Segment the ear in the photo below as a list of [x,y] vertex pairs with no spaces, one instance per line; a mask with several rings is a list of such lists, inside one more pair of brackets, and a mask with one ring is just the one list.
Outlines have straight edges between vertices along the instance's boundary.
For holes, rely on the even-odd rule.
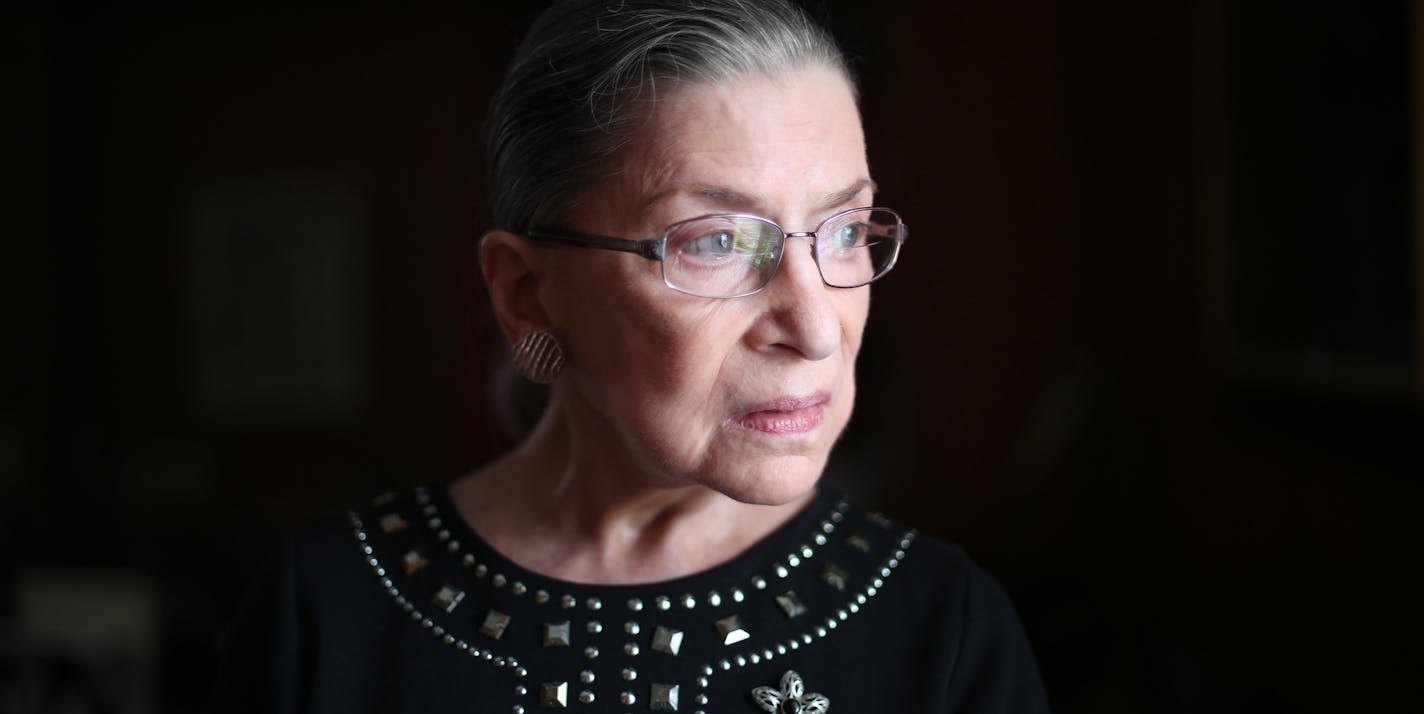
[[482,274],[489,292],[495,317],[508,340],[513,343],[523,334],[550,327],[549,312],[543,301],[543,289],[549,267],[547,258],[538,247],[514,234],[503,230],[493,230],[483,235],[479,247],[479,257]]

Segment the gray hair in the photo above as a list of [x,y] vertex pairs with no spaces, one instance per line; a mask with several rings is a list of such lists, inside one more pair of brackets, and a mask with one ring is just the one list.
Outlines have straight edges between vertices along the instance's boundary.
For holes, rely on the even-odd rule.
[[495,226],[522,234],[538,223],[562,220],[578,192],[592,182],[625,145],[649,103],[681,86],[752,76],[768,76],[817,64],[841,73],[854,90],[854,79],[835,40],[799,7],[786,0],[564,0],[549,8],[535,21],[514,58],[489,111],[486,142],[487,178]]

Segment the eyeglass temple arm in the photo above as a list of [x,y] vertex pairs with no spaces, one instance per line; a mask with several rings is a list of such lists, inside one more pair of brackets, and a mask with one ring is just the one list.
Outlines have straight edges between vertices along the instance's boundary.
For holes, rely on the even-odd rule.
[[644,240],[632,240],[606,236],[540,229],[535,229],[524,233],[527,239],[557,244],[634,253],[651,260],[661,260],[663,256],[663,241],[659,238]]

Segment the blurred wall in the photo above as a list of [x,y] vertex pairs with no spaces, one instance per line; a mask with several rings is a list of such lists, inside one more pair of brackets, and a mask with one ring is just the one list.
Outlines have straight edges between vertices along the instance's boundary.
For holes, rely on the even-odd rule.
[[[840,487],[937,537],[958,541],[1002,579],[1020,606],[1059,712],[1330,711],[1399,703],[1413,674],[1404,624],[1414,594],[1403,583],[1414,552],[1405,517],[1420,497],[1417,296],[1411,195],[1413,107],[1409,5],[1395,2],[1329,15],[1212,3],[882,3],[873,9],[846,0],[821,11],[858,60],[872,165],[885,203],[901,210],[915,230],[896,274],[877,287],[860,370],[861,404],[828,476]],[[39,571],[122,573],[146,579],[161,604],[155,678],[162,712],[199,710],[212,672],[212,637],[267,547],[290,526],[330,515],[378,491],[453,478],[509,445],[491,412],[490,373],[501,360],[472,252],[485,219],[479,149],[482,108],[532,9],[327,10],[245,6],[179,13],[62,11],[14,17],[6,29],[16,158],[0,306],[8,329],[0,405],[0,534],[6,583]],[[1268,299],[1290,288],[1339,309],[1342,328],[1315,340],[1310,312],[1294,333],[1258,329],[1290,318],[1295,304]],[[5,587],[0,618],[19,619],[17,587]],[[1273,127],[1304,127],[1272,149]],[[1297,86],[1272,100],[1262,87]]]

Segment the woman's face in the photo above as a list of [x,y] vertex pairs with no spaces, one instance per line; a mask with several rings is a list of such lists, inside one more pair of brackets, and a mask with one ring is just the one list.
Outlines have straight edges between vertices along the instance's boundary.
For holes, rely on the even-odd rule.
[[[568,365],[555,390],[585,442],[581,446],[660,485],[701,485],[749,503],[781,504],[807,493],[819,478],[833,444],[849,420],[855,393],[853,370],[868,310],[869,288],[837,289],[823,285],[807,238],[789,237],[780,269],[761,293],[735,299],[708,299],[680,293],[665,285],[657,262],[624,252],[550,249],[550,278],[542,289],[554,331],[564,346]],[[752,213],[772,219],[789,232],[814,230],[823,219],[842,209],[873,205],[859,114],[846,81],[830,70],[813,66],[773,78],[752,78],[685,88],[659,102],[622,162],[623,172],[584,194],[567,229],[638,239],[658,236],[672,222],[709,213]]]

